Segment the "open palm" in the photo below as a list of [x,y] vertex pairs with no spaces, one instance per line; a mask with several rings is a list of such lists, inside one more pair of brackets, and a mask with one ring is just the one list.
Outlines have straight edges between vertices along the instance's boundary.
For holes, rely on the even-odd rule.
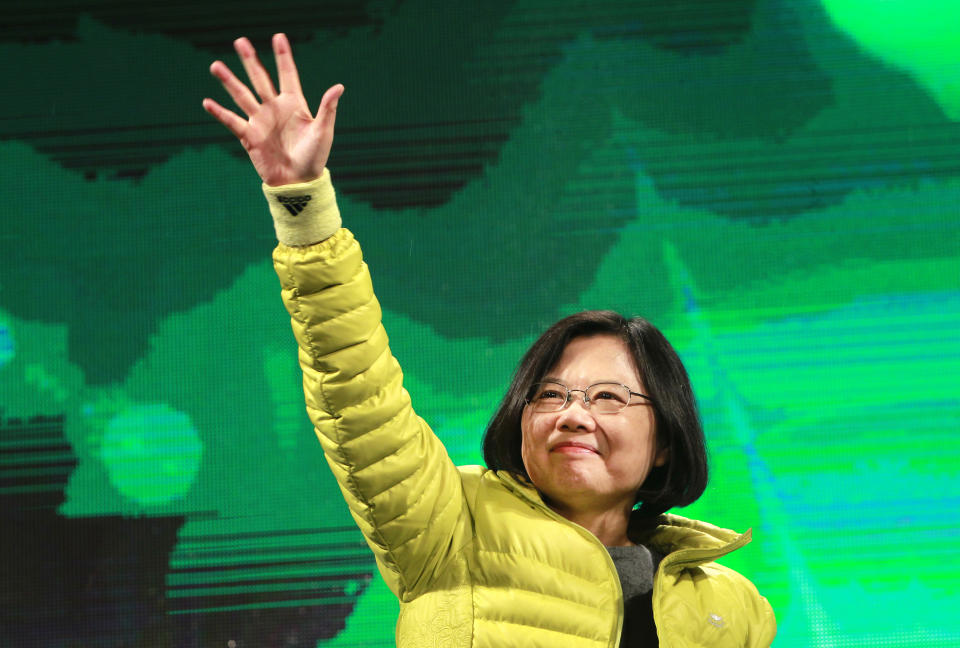
[[211,73],[218,78],[235,103],[248,118],[243,118],[209,98],[203,100],[203,107],[230,130],[241,142],[264,183],[275,186],[313,180],[321,175],[329,157],[333,139],[337,103],[344,89],[339,83],[326,91],[316,115],[312,115],[303,94],[289,43],[285,35],[277,33],[273,38],[273,48],[277,65],[280,91],[276,90],[269,75],[259,60],[251,43],[245,38],[238,38],[234,44],[254,91],[241,82],[222,61],[215,61],[210,68]]

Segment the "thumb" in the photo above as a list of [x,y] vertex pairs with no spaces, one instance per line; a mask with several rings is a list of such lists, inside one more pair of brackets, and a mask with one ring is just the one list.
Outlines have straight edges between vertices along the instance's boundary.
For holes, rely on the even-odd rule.
[[315,118],[324,122],[328,121],[332,124],[335,119],[337,106],[340,98],[345,90],[343,84],[336,84],[326,91],[322,99],[317,114]]

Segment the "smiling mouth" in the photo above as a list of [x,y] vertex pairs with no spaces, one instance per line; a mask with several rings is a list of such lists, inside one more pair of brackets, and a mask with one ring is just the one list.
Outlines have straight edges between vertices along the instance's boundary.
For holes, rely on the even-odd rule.
[[569,442],[565,442],[556,445],[551,448],[551,452],[557,452],[567,454],[599,454],[599,452],[594,448],[585,444]]

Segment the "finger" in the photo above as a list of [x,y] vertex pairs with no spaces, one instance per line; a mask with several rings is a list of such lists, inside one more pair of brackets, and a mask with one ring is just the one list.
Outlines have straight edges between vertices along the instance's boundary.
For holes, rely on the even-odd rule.
[[321,103],[316,116],[316,120],[320,121],[322,126],[327,127],[332,127],[335,121],[338,102],[345,90],[343,84],[336,84],[327,90],[322,98]]
[[215,101],[207,97],[203,101],[203,108],[210,114],[219,121],[239,139],[243,138],[245,134],[248,122],[231,111],[223,107]]
[[302,95],[302,91],[300,83],[299,77],[289,42],[285,34],[279,33],[274,35],[273,40],[273,46],[278,73],[280,92],[292,93]]
[[259,59],[253,46],[245,36],[234,41],[234,46],[240,58],[247,75],[255,91],[263,101],[273,98],[277,94],[272,81]]
[[242,83],[222,61],[215,61],[210,67],[210,71],[213,76],[217,78],[239,108],[246,114],[250,116],[259,110],[259,103],[256,98],[246,85]]

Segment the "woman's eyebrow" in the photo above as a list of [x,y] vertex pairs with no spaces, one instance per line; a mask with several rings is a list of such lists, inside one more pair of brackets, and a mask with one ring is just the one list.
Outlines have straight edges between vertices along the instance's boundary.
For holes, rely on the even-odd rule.
[[[621,385],[626,384],[618,379],[608,378],[606,379],[600,379],[594,380],[587,385],[587,387],[599,384],[605,384],[605,383]],[[552,376],[545,376],[537,382],[552,382],[567,386],[563,381],[556,377]],[[634,389],[628,385],[624,385],[631,389]]]

